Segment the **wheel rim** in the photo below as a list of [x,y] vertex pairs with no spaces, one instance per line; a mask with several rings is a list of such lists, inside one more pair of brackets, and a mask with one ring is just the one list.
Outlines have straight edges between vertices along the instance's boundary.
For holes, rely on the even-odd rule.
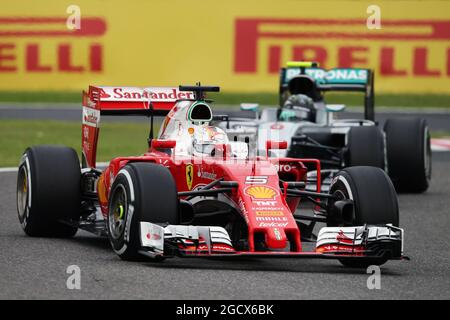
[[[337,182],[331,186],[330,190],[330,194],[331,194],[336,198],[333,200],[328,202],[328,207],[330,211],[332,207],[336,201],[349,199],[353,201],[353,196],[350,196],[351,191],[347,181],[344,177],[340,176],[339,175]],[[333,221],[333,226],[338,227],[343,227],[348,226],[343,222],[345,221],[336,222],[338,221]]]
[[18,181],[17,186],[17,203],[18,213],[21,220],[24,216],[27,208],[27,203],[29,190],[28,179],[28,175],[26,170],[24,166],[22,166],[19,171]]
[[108,222],[109,220],[109,228],[110,234],[112,238],[116,239],[120,238],[124,231],[125,227],[126,219],[128,208],[127,196],[126,191],[123,185],[118,185],[115,190],[114,193],[109,211]]
[[[348,195],[344,194],[347,193],[342,190],[338,189],[333,192],[333,197],[334,195],[335,199],[332,203],[333,206],[335,201],[345,200],[349,199]],[[345,221],[341,221],[335,226],[341,227],[343,227],[348,226],[343,222]]]

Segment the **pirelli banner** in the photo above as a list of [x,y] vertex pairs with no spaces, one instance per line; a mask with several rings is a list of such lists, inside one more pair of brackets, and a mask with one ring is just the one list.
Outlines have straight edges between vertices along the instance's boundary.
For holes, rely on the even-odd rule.
[[230,0],[224,1],[176,0],[128,1],[74,0],[66,1],[2,0],[0,14],[0,90],[81,90],[89,85],[169,86],[199,82],[220,85],[225,92],[273,92],[278,89],[278,69],[290,60],[315,60],[324,68],[340,67],[374,68],[376,76],[376,88],[377,92],[450,93],[450,1],[354,1]]

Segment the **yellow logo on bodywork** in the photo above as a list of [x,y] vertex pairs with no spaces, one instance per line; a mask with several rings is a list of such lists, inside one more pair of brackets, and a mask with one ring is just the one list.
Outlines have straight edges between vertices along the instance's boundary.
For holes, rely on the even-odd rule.
[[277,191],[270,187],[266,186],[253,186],[246,188],[245,193],[250,196],[254,200],[273,200],[278,193]]
[[186,182],[189,190],[191,190],[193,181],[194,173],[194,168],[192,164],[187,164],[186,167]]

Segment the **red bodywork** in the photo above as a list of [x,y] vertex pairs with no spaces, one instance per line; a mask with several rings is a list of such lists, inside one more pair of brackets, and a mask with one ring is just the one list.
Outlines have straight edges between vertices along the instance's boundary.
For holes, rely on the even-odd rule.
[[[146,153],[140,156],[114,158],[100,176],[97,186],[98,197],[103,216],[106,217],[108,210],[108,199],[111,186],[120,170],[129,162],[150,162],[160,164],[168,168],[171,172],[176,182],[178,192],[194,190],[210,183],[217,178],[223,178],[223,181],[236,181],[239,186],[225,196],[238,210],[248,225],[248,251],[235,252],[233,248],[227,248],[237,255],[257,255],[326,257],[328,252],[324,249],[310,252],[302,252],[300,232],[293,215],[300,202],[300,197],[288,197],[284,190],[288,185],[280,186],[280,178],[284,181],[306,181],[307,170],[304,163],[314,163],[317,171],[317,192],[320,192],[320,162],[315,159],[271,158],[263,157],[247,160],[236,160],[227,157],[227,151],[218,156],[206,158],[184,157],[175,157],[159,150],[158,140],[154,140],[153,144]],[[149,103],[145,101],[102,101],[103,88],[97,87],[90,87],[88,92],[83,94],[83,131],[82,142],[83,158],[85,167],[95,168],[97,142],[99,131],[99,120],[100,114],[110,114],[134,111],[138,113],[149,109]],[[172,101],[152,102],[155,112],[166,114],[173,108],[177,99]],[[255,234],[263,234],[267,248],[271,251],[259,252],[255,250]],[[341,257],[359,255],[353,251],[351,253],[341,252]],[[291,246],[290,252],[279,252],[286,247],[288,240]],[[175,142],[164,143],[165,148],[175,146]],[[272,149],[274,142],[268,142],[267,147]],[[283,141],[278,147],[283,148],[287,147]],[[201,255],[197,248],[194,255]],[[227,147],[223,145],[225,151]]]
[[[294,243],[297,252],[301,251],[300,232],[292,215],[299,203],[299,198],[288,198],[279,188],[279,176],[274,163],[291,166],[289,174],[295,177],[297,181],[304,181],[306,177],[306,167],[297,159],[256,159],[252,161],[236,161],[236,163],[222,159],[203,159],[199,161],[193,158],[175,159],[162,152],[152,150],[139,157],[121,157],[113,159],[100,178],[98,187],[100,203],[103,215],[106,216],[108,209],[108,193],[115,177],[123,166],[131,161],[148,162],[158,163],[167,167],[171,172],[176,182],[178,191],[189,191],[212,182],[209,177],[223,177],[225,181],[237,181],[240,186],[228,195],[230,199],[240,211],[248,226],[249,242],[249,250],[254,252],[254,234],[259,233],[264,234],[267,246],[272,249],[280,249],[285,248],[287,239]],[[267,182],[263,184],[251,184],[247,182],[248,177],[267,177]],[[193,168],[192,173],[193,177],[191,189],[188,184],[186,169],[191,164]]]

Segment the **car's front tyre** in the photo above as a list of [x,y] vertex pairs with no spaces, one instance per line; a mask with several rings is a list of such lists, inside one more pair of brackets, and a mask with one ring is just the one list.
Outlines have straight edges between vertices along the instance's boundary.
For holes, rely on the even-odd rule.
[[[366,224],[371,225],[382,225],[390,224],[399,227],[399,213],[397,197],[394,187],[390,179],[384,171],[379,168],[365,166],[345,168],[335,176],[331,185],[329,193],[335,196],[335,200],[330,201],[329,206],[332,207],[333,201],[349,199],[353,201],[353,220],[346,223],[337,223],[333,221],[329,226],[362,226]],[[365,258],[348,258],[339,260],[344,265],[350,267],[365,268],[371,265],[382,265],[387,261],[388,257],[369,257]]]
[[117,175],[111,188],[109,200],[109,209],[107,217],[107,227],[109,240],[116,254],[123,260],[140,260],[144,257],[138,253],[141,247],[140,240],[140,221],[145,222],[165,224],[179,224],[179,219],[178,202],[176,184],[169,170],[163,166],[151,163],[143,163],[131,163],[122,168]]

